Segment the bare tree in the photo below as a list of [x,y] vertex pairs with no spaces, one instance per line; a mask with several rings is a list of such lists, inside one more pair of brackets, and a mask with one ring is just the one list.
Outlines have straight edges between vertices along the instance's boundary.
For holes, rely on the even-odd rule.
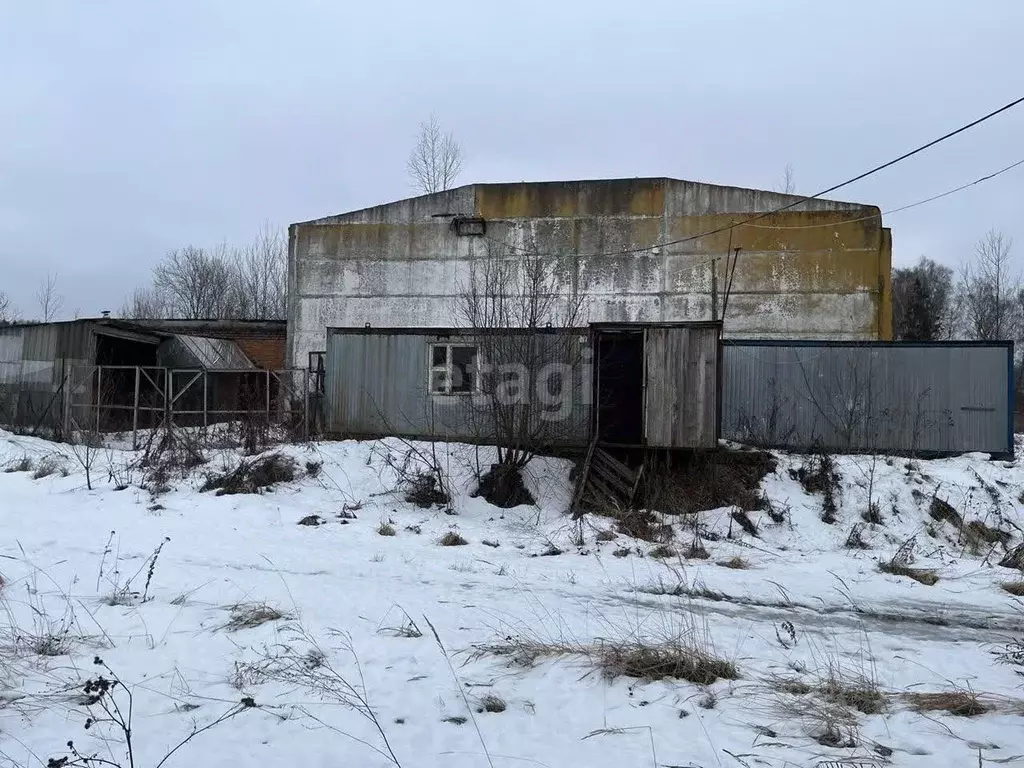
[[18,314],[13,305],[8,295],[4,292],[0,290],[0,325],[16,322]]
[[775,187],[775,191],[785,194],[795,194],[795,174],[792,164],[787,163],[783,171],[779,184]]
[[286,240],[279,231],[265,223],[253,241],[242,249],[235,252],[232,265],[235,280],[236,310],[238,316],[249,319],[281,319],[285,317],[287,260],[286,249]]
[[498,462],[493,486],[499,499],[507,492],[509,479],[572,424],[573,406],[578,405],[584,389],[578,370],[584,348],[577,333],[569,332],[584,322],[578,265],[545,259],[539,255],[514,252],[500,244],[488,248],[486,254],[471,265],[469,279],[459,298],[459,312],[471,330],[476,347],[477,395],[474,400],[483,429],[497,442]]
[[128,319],[162,319],[168,317],[169,313],[166,298],[153,288],[136,288],[123,304],[119,312],[120,317]]
[[452,186],[462,169],[463,161],[461,147],[451,132],[445,132],[435,116],[431,115],[427,121],[420,124],[419,133],[416,143],[408,158],[407,167],[413,186],[425,194],[446,190]]
[[991,230],[976,244],[974,260],[964,264],[961,271],[960,298],[964,319],[966,336],[979,340],[1018,339],[1024,329],[1024,315],[1022,311],[1022,286],[1020,274],[1012,268],[1010,258],[1012,240],[996,230]]
[[227,246],[223,245],[212,253],[204,249],[190,246],[170,252],[155,268],[153,275],[153,287],[159,295],[166,297],[168,311],[173,315],[185,319],[227,318],[233,315],[237,300],[232,269],[227,257]]
[[894,338],[898,340],[931,341],[948,338],[955,329],[953,321],[954,305],[953,270],[922,256],[914,267],[894,269],[892,273],[893,319]]
[[41,318],[43,322],[51,322],[58,316],[64,304],[64,297],[57,291],[57,273],[48,273],[45,279],[41,281],[36,293],[36,297]]

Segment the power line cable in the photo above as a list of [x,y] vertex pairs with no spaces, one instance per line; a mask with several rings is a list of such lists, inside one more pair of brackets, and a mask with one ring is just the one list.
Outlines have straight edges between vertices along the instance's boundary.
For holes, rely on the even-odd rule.
[[[718,234],[739,226],[763,219],[790,209],[830,193],[866,178],[920,153],[970,129],[1024,102],[1024,95],[989,113],[878,166],[825,189],[813,195],[799,198],[792,202],[772,210],[753,215],[745,219],[704,232],[669,241],[661,242],[638,248],[580,254],[580,258],[587,258],[645,252],[657,248],[675,245]],[[557,253],[538,253],[532,249],[504,242],[484,235],[489,239],[509,248],[539,256],[558,256],[563,254]]]
[[923,205],[946,197],[1001,175],[1024,164],[1024,158],[997,171],[936,195],[896,208],[884,211],[880,214],[874,214],[867,216],[822,223],[798,225],[744,224],[739,224],[735,226],[748,226],[753,228],[777,230],[798,230],[839,226],[877,218],[881,216],[887,216]]

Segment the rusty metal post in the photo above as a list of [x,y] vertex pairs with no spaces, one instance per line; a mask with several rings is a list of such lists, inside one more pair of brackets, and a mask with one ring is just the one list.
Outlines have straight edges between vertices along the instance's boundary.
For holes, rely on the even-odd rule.
[[133,450],[138,450],[138,422],[140,402],[140,368],[136,365],[135,372],[134,401],[133,414]]
[[270,384],[271,380],[270,375],[270,371],[268,368],[265,372],[265,393],[267,428],[269,430],[271,422],[270,413],[271,415],[271,403]]

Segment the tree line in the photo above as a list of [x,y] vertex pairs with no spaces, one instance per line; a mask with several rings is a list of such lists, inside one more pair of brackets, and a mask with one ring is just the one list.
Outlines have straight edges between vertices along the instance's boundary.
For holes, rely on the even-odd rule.
[[1024,283],[1020,272],[1013,267],[1011,256],[1012,240],[996,230],[991,230],[976,243],[973,254],[961,266],[958,272],[923,256],[914,266],[892,269],[893,337],[900,341],[933,341],[959,339],[990,341],[1001,340],[1024,341]]

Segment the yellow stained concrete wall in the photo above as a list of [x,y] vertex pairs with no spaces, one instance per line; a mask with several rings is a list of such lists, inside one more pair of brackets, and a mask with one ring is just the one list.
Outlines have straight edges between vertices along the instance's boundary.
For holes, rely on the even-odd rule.
[[[289,247],[289,360],[303,366],[307,352],[323,349],[326,326],[459,326],[458,295],[470,279],[471,264],[486,254],[516,260],[529,253],[544,253],[563,277],[580,277],[588,295],[588,321],[662,321],[710,319],[722,310],[733,249],[739,248],[725,319],[726,334],[739,337],[890,339],[892,334],[891,299],[891,237],[876,207],[819,200],[742,225],[738,222],[798,200],[788,195],[666,179],[634,179],[602,181],[475,185],[292,226]],[[487,220],[487,237],[457,237],[450,228],[451,215],[478,216]]]

